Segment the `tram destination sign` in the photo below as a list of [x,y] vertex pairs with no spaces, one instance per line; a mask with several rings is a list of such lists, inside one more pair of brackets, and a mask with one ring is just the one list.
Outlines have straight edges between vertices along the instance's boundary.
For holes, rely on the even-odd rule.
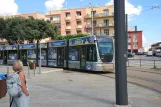
[[34,44],[20,44],[19,47],[19,49],[35,49],[36,47],[36,45]]
[[19,47],[16,45],[4,45],[0,47],[0,50],[15,50]]
[[69,41],[69,45],[81,45],[94,43],[94,36],[90,36],[86,37],[78,38],[70,39]]
[[66,46],[66,42],[67,44],[66,40],[64,40],[62,41],[49,42],[49,47],[64,46]]

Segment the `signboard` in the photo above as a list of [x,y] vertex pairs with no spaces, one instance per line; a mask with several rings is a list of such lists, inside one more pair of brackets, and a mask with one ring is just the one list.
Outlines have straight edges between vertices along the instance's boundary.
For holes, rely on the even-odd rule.
[[66,45],[66,40],[63,40],[61,41],[49,42],[49,47],[64,46]]
[[56,67],[57,65],[57,60],[48,60],[48,66],[51,66]]
[[[41,48],[47,48],[47,43],[41,43]],[[38,48],[40,48],[40,44],[39,43]]]
[[19,49],[35,49],[36,48],[36,44],[20,44],[19,47]]
[[17,45],[4,45],[0,47],[0,50],[17,50]]
[[69,45],[80,45],[87,44],[94,43],[94,36],[87,36],[89,37],[78,38],[70,39],[69,41]]

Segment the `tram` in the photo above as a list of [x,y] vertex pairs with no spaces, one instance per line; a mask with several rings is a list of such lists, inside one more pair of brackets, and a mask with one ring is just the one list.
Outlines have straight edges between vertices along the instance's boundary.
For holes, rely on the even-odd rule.
[[[114,72],[114,47],[113,38],[109,36],[86,36],[88,37],[72,38],[74,39],[65,40],[61,40],[45,43],[41,43],[41,57],[40,56],[39,46],[40,44],[38,44],[38,48],[36,48],[36,44],[21,44],[17,47],[19,47],[19,52],[16,51],[17,48],[11,49],[8,49],[11,51],[9,52],[5,50],[4,46],[1,46],[0,55],[0,64],[9,64],[7,63],[3,63],[7,60],[5,60],[5,54],[7,58],[11,52],[11,55],[14,51],[14,54],[19,53],[20,57],[19,57],[22,61],[25,66],[28,62],[32,60],[33,61],[38,61],[38,65],[39,63],[41,58],[41,64],[42,66],[53,67],[57,67],[67,69],[73,69],[91,71],[93,71]],[[38,56],[36,56],[36,51],[38,51]],[[7,59],[8,63],[9,59]],[[7,54],[4,53],[7,52]]]
[[114,49],[113,38],[108,36],[87,36],[89,37],[85,37],[70,39],[69,42],[69,53],[68,51],[69,58],[68,65],[69,69],[76,69],[92,71],[98,71],[109,72],[113,72],[114,70]]

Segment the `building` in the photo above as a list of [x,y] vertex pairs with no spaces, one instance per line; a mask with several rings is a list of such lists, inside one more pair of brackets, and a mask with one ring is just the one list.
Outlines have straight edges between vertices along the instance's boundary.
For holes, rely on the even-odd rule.
[[63,35],[72,34],[87,33],[92,35],[92,14],[90,13],[93,13],[93,21],[94,31],[94,35],[107,35],[114,36],[114,11],[113,6],[101,6],[99,7],[89,8],[85,8],[71,9],[57,10],[49,11],[48,14],[45,15],[47,19],[47,20],[51,20],[54,24],[57,24],[60,29],[60,34]]
[[132,52],[130,51],[132,51],[136,53],[138,53],[138,50],[142,48],[142,31],[128,31],[128,51]]
[[152,50],[161,50],[161,42],[159,42],[152,44],[151,47]]
[[93,19],[94,33],[93,31],[94,35],[107,35],[114,36],[114,10],[113,6],[103,6],[103,7],[87,8],[86,7],[86,12],[87,14],[85,18],[87,24],[86,29],[87,33],[92,34],[92,12],[93,14]]
[[15,16],[19,16],[22,17],[27,18],[31,17],[37,19],[45,19],[45,15],[41,13],[37,13],[39,12],[35,13],[22,14],[15,15]]
[[48,20],[49,20],[54,24],[58,26],[60,33],[61,31],[61,11],[59,10],[51,10],[53,11],[49,11],[48,14],[45,15],[45,19]]

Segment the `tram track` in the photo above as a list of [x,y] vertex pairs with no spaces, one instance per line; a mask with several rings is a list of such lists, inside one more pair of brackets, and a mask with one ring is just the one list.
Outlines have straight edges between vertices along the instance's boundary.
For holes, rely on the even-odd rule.
[[[127,82],[141,87],[145,88],[158,93],[161,94],[161,81],[156,80],[152,79],[151,79],[140,77],[129,75],[127,75]],[[113,79],[115,79],[115,75],[113,74],[98,74],[98,75],[106,77]]]

